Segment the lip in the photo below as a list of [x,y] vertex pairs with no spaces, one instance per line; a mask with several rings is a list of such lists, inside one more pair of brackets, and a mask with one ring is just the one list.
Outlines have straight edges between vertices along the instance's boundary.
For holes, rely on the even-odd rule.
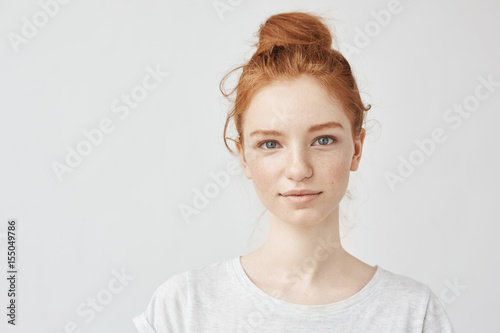
[[290,202],[296,204],[303,204],[308,203],[312,201],[318,197],[322,192],[313,191],[307,190],[296,190],[292,191],[286,192],[283,194],[279,194],[283,197]]
[[280,194],[283,196],[287,196],[294,195],[292,196],[307,195],[312,195],[321,193],[321,191],[315,191],[306,189],[303,189],[299,190],[293,190],[283,193]]

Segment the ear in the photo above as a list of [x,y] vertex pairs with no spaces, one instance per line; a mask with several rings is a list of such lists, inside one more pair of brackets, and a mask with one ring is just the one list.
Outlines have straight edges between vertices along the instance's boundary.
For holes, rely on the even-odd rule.
[[350,170],[352,171],[356,171],[358,169],[362,153],[363,145],[366,133],[365,129],[363,127],[360,132],[359,136],[355,137],[354,140],[354,145],[355,151],[351,162],[351,166]]
[[240,142],[239,137],[237,140],[236,138],[235,144],[238,151],[239,159],[245,174],[246,178],[251,179],[252,179],[252,176],[249,168],[246,161],[245,156],[244,150]]

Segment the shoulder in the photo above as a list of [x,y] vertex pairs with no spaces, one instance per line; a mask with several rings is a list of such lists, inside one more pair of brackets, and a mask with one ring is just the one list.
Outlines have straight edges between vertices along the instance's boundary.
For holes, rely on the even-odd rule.
[[187,284],[186,275],[187,271],[175,274],[159,285],[154,292],[150,299],[144,312],[134,318],[134,323],[139,332],[164,331],[171,331],[177,328],[173,325],[176,325],[175,318],[179,318],[184,310],[187,299]]
[[171,314],[178,308],[177,306],[173,307],[170,305],[173,303],[179,305],[187,301],[188,290],[187,275],[188,271],[184,271],[173,275],[158,286],[151,297],[145,313],[149,321],[153,323],[164,314],[168,313]]
[[390,290],[395,294],[399,296],[415,296],[423,298],[428,298],[431,291],[428,285],[406,275],[401,274],[379,267],[381,275],[381,286],[382,288]]
[[148,331],[147,328],[151,328],[162,331],[183,331],[186,325],[185,321],[190,317],[190,313],[193,309],[193,304],[201,302],[197,299],[203,298],[207,294],[207,289],[212,293],[217,293],[217,289],[213,286],[222,284],[225,282],[219,277],[223,276],[228,260],[205,265],[203,267],[190,269],[174,274],[159,285],[154,292],[144,312],[134,320],[135,325],[142,331]]
[[176,274],[172,276],[158,286],[153,295],[153,299],[165,299],[172,300],[174,297],[187,299],[194,288],[219,285],[224,283],[224,279],[227,275],[227,265],[230,260],[225,260],[204,265],[204,266],[196,268],[192,268]]
[[180,296],[185,294],[187,290],[188,282],[187,277],[189,270],[188,270],[175,274],[168,278],[157,287],[153,294],[153,299],[165,296],[179,295]]
[[414,311],[418,311],[423,315],[432,296],[432,291],[428,285],[406,275],[396,273],[380,267],[379,266],[380,272],[377,291],[377,299],[381,302],[394,305],[396,307],[405,307]]
[[392,325],[398,329],[411,327],[420,332],[437,332],[450,333],[454,332],[450,321],[443,305],[428,285],[406,275],[397,273],[384,269],[379,266],[376,275],[370,287],[372,297],[368,297],[363,309],[369,309],[366,311],[375,311],[384,323],[384,325]]

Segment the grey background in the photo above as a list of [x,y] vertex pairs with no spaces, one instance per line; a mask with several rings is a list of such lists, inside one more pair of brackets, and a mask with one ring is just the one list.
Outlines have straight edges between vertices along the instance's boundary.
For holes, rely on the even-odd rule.
[[[338,38],[341,51],[359,44],[360,31],[370,31],[369,43],[347,57],[353,67],[365,102],[372,104],[369,117],[374,120],[365,144],[359,171],[351,173],[350,189],[357,198],[343,201],[343,242],[346,249],[362,260],[428,284],[441,299],[457,332],[493,332],[499,327],[500,298],[498,254],[499,215],[496,205],[499,198],[498,116],[500,96],[497,86],[456,129],[442,117],[449,109],[472,98],[482,76],[500,83],[499,1],[403,1],[384,27],[372,15],[388,8],[389,1],[131,1],[25,1],[0,1],[0,151],[2,158],[0,177],[0,256],[5,275],[7,219],[18,220],[18,326],[7,325],[3,309],[2,332],[65,332],[65,325],[74,322],[82,332],[134,332],[131,319],[144,310],[154,290],[173,274],[247,253],[260,245],[266,236],[267,218],[250,182],[242,173],[230,176],[227,186],[217,186],[211,175],[224,173],[236,159],[228,153],[221,138],[228,105],[217,88],[223,75],[252,56],[257,28],[272,14],[300,9],[328,16]],[[447,138],[406,179],[391,189],[384,174],[397,171],[401,156],[407,159],[419,149],[414,140],[429,139],[434,128],[442,128]],[[70,173],[65,173],[60,182],[53,168],[54,161],[64,165],[68,146],[74,149],[85,137],[81,131],[96,129],[105,117],[115,126]],[[112,103],[141,84],[149,66],[170,73],[124,120],[112,110]],[[41,3],[58,4],[58,11],[25,43],[13,48],[12,34],[22,35],[23,17],[43,19]],[[180,212],[181,205],[193,206],[196,190],[217,189],[207,206],[187,220]],[[124,271],[129,277],[119,292],[110,293],[110,284],[118,289],[114,274]],[[0,278],[0,304],[7,304],[7,279]],[[96,311],[87,302],[98,296],[107,301]],[[224,13],[215,8],[220,2],[229,7]],[[459,283],[461,289],[449,287]]]

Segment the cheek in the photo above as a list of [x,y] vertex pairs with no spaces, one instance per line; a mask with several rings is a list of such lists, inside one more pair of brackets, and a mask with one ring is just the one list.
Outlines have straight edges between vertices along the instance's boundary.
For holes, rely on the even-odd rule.
[[346,156],[338,156],[337,158],[333,158],[326,161],[322,164],[321,173],[321,177],[325,178],[325,183],[327,182],[332,185],[341,184],[345,183],[348,180],[350,171],[350,162]]
[[273,185],[278,183],[279,174],[279,170],[276,163],[268,163],[262,160],[260,161],[257,160],[256,163],[252,163],[251,169],[254,186],[258,195],[262,198],[266,196],[272,197],[273,195],[277,193],[278,189],[275,189]]

